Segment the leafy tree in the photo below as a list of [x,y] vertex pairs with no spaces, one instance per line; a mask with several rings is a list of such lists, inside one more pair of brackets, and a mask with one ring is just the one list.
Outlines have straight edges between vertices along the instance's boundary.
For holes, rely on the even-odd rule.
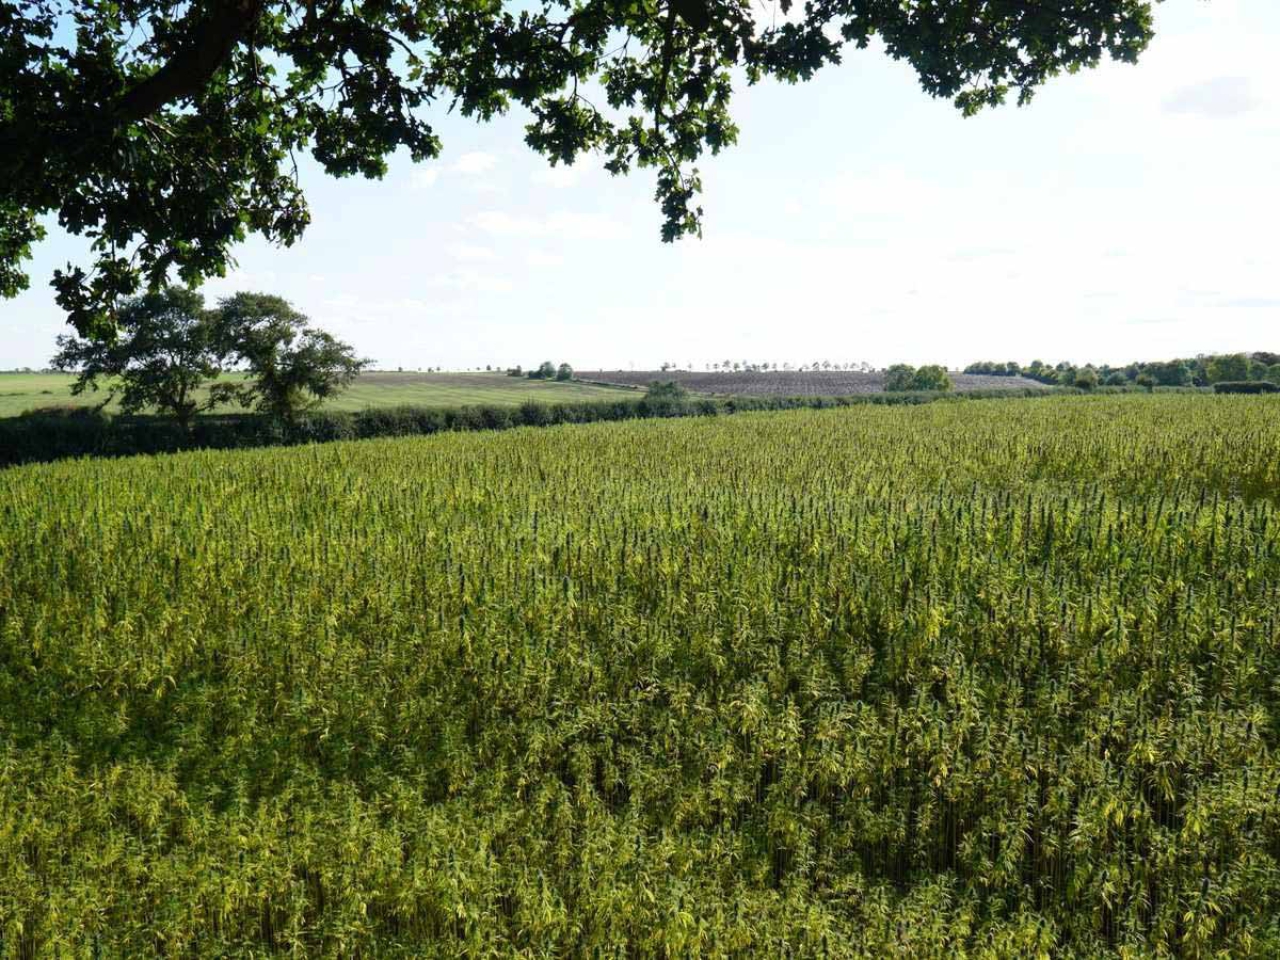
[[1018,376],[1022,372],[1018,363],[1010,361],[1006,362],[980,361],[971,364],[964,368],[964,373],[969,374],[996,376]]
[[1070,385],[1082,390],[1091,391],[1099,385],[1099,376],[1097,372],[1094,368],[1086,366],[1075,371]]
[[58,298],[81,334],[112,327],[111,303],[147,282],[161,285],[172,268],[189,283],[227,270],[231,246],[251,231],[287,245],[300,237],[311,217],[296,176],[294,157],[308,151],[330,175],[381,177],[389,154],[402,149],[415,161],[432,160],[443,149],[428,112],[456,106],[462,115],[484,122],[518,105],[529,112],[526,142],[554,165],[595,152],[611,173],[655,169],[664,240],[700,231],[698,158],[737,140],[730,105],[735,79],[799,81],[877,40],[890,55],[913,66],[926,93],[951,99],[966,116],[1012,97],[1025,104],[1048,78],[1110,59],[1134,62],[1153,36],[1151,0],[1093,0],[1089,3],[818,1],[790,19],[736,0],[675,0],[642,4],[596,0],[469,3],[462,0],[398,0],[358,5],[277,0],[210,0],[195,4],[151,0],[0,0],[0,294],[13,295],[29,282],[23,267],[47,217],[96,240],[92,270],[74,267],[54,275]]
[[1112,371],[1105,377],[1104,382],[1106,386],[1124,386],[1128,384],[1129,380],[1123,371]]
[[573,369],[568,363],[561,363],[557,369],[555,376],[555,380],[563,382],[570,381],[573,377]]
[[1211,357],[1205,365],[1205,372],[1207,380],[1211,384],[1246,381],[1250,379],[1251,362],[1248,355],[1241,353],[1222,355]]
[[204,387],[219,376],[225,353],[201,294],[188,288],[173,286],[125,301],[119,309],[117,335],[114,339],[83,339],[68,335],[58,337],[59,352],[51,362],[56,369],[79,372],[71,392],[76,395],[99,388],[100,381],[106,381],[111,392],[104,403],[109,402],[119,389],[121,410],[129,414],[151,407],[172,415],[187,430],[196,416],[229,398],[232,387],[219,383],[202,392]]
[[1192,370],[1187,364],[1179,360],[1143,364],[1142,371],[1153,378],[1158,385],[1165,386],[1185,386],[1192,382]]
[[506,371],[506,375],[510,377],[524,377],[524,372],[520,364],[514,367],[510,368]]
[[905,364],[897,364],[888,368],[883,389],[891,392],[914,391],[948,391],[952,389],[952,383],[945,368],[938,365],[926,365],[918,368]]
[[545,361],[540,364],[538,368],[529,371],[527,375],[529,379],[544,380],[555,378],[557,369],[555,365],[550,361]]
[[911,390],[915,374],[915,368],[906,364],[895,364],[888,368],[883,389],[887,391],[898,392]]
[[948,391],[952,389],[952,382],[945,368],[939,365],[925,365],[916,370],[911,382],[911,389],[917,390],[940,391]]
[[1137,375],[1135,380],[1136,384],[1148,392],[1153,392],[1156,382],[1155,378],[1151,373],[1144,372]]
[[308,325],[308,318],[278,296],[250,293],[241,293],[220,302],[217,312],[217,323],[224,348],[247,366],[252,380],[238,392],[240,403],[293,423],[302,413],[345,388],[370,361],[357,358],[352,348],[325,332]]

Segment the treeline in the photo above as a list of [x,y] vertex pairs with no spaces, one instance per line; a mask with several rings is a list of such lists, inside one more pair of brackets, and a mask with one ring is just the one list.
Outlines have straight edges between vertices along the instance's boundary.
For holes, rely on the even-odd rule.
[[34,412],[0,420],[0,466],[84,456],[119,456],[166,453],[197,449],[221,449],[433,434],[442,432],[488,430],[666,417],[731,415],[738,412],[846,407],[864,404],[894,405],[926,403],[941,399],[967,400],[1047,395],[1039,389],[974,391],[958,394],[927,392],[876,393],[834,397],[797,397],[763,396],[716,398],[693,396],[676,384],[654,383],[643,398],[555,403],[528,401],[519,406],[473,405],[454,407],[405,406],[373,408],[355,412],[317,410],[291,420],[263,415],[205,415],[185,427],[171,417],[107,414],[104,410],[84,408]]
[[[1046,384],[1087,389],[1097,385],[1116,386],[1135,385],[1148,388],[1159,386],[1177,387],[1190,386],[1202,387],[1253,382],[1280,385],[1280,354],[1259,351],[1252,353],[1206,355],[1155,362],[1134,362],[1121,367],[1089,364],[1078,366],[1064,361],[1052,366],[1036,360],[1024,366],[1016,362],[984,361],[970,364],[963,373],[993,376],[1021,376]],[[1267,388],[1258,388],[1257,392],[1265,392]]]
[[566,382],[573,379],[574,372],[572,367],[567,363],[555,364],[551,361],[544,361],[538,367],[525,371],[520,364],[506,370],[507,377],[526,377],[532,380],[551,380]]

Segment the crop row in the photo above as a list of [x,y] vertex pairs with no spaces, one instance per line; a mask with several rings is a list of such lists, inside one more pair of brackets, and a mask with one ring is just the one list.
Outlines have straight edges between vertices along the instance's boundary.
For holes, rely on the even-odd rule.
[[290,949],[330,955],[1188,955],[1274,956],[1280,949],[1280,622],[1280,404],[1269,399],[1155,395],[788,412],[30,466],[5,472],[0,498],[0,932],[7,953],[245,955]]

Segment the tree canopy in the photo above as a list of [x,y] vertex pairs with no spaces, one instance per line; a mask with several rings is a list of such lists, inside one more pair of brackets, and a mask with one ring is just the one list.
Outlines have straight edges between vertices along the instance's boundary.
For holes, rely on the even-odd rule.
[[227,270],[232,246],[251,232],[287,245],[300,237],[310,217],[297,177],[296,157],[309,152],[331,175],[380,177],[392,152],[403,148],[414,161],[431,160],[443,149],[431,120],[447,110],[484,121],[517,105],[528,109],[527,144],[555,165],[595,152],[613,174],[653,167],[665,241],[700,230],[698,158],[733,143],[738,133],[729,110],[733,85],[773,77],[793,83],[879,39],[890,56],[912,64],[926,93],[952,99],[966,115],[1012,97],[1024,104],[1049,76],[1095,65],[1104,57],[1133,62],[1152,37],[1151,0],[808,0],[801,9],[788,0],[769,5],[736,0],[294,0],[0,0],[0,295],[13,296],[30,282],[24,267],[48,217],[94,241],[93,261],[55,272],[57,299],[81,333],[112,333],[118,298],[164,284],[174,271],[189,285]]
[[254,293],[240,293],[219,302],[216,321],[220,338],[237,359],[247,367],[252,380],[236,394],[241,404],[290,422],[309,409],[348,386],[369,361],[357,357],[353,347],[310,325],[308,318],[278,296]]
[[126,300],[120,308],[118,335],[111,340],[59,336],[59,351],[51,363],[55,369],[76,371],[78,377],[71,390],[76,396],[105,382],[109,392],[103,406],[118,395],[122,411],[130,413],[153,407],[171,415],[184,427],[189,428],[195,416],[233,398],[234,386],[214,383],[208,390],[200,389],[218,378],[229,350],[199,292],[179,287],[172,287]]

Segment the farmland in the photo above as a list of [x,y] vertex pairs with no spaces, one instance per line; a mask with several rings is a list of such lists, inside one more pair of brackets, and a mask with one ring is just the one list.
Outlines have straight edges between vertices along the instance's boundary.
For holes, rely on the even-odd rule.
[[[673,380],[698,393],[744,396],[772,395],[793,396],[841,396],[882,392],[887,378],[883,372],[840,371],[836,370],[735,372],[661,371],[579,371],[578,376],[587,381],[636,386],[643,386],[655,381]],[[951,373],[955,391],[1017,389],[1044,389],[1044,385],[1027,378]]]
[[871,407],[537,429],[14,467],[0,485],[0,937],[4,955],[225,955],[530,956],[1275,956],[1280,953],[1280,403],[1271,398],[1139,395]]
[[[509,377],[499,373],[423,373],[367,372],[358,377],[350,388],[325,403],[324,410],[355,410],[408,404],[426,406],[453,406],[465,404],[517,405],[530,399],[552,402],[618,398],[620,389],[580,383],[565,383]],[[93,406],[105,400],[106,392],[87,392],[78,397],[71,395],[72,375],[38,373],[28,374],[2,373],[0,377],[0,416],[14,416],[32,409],[55,406]]]

